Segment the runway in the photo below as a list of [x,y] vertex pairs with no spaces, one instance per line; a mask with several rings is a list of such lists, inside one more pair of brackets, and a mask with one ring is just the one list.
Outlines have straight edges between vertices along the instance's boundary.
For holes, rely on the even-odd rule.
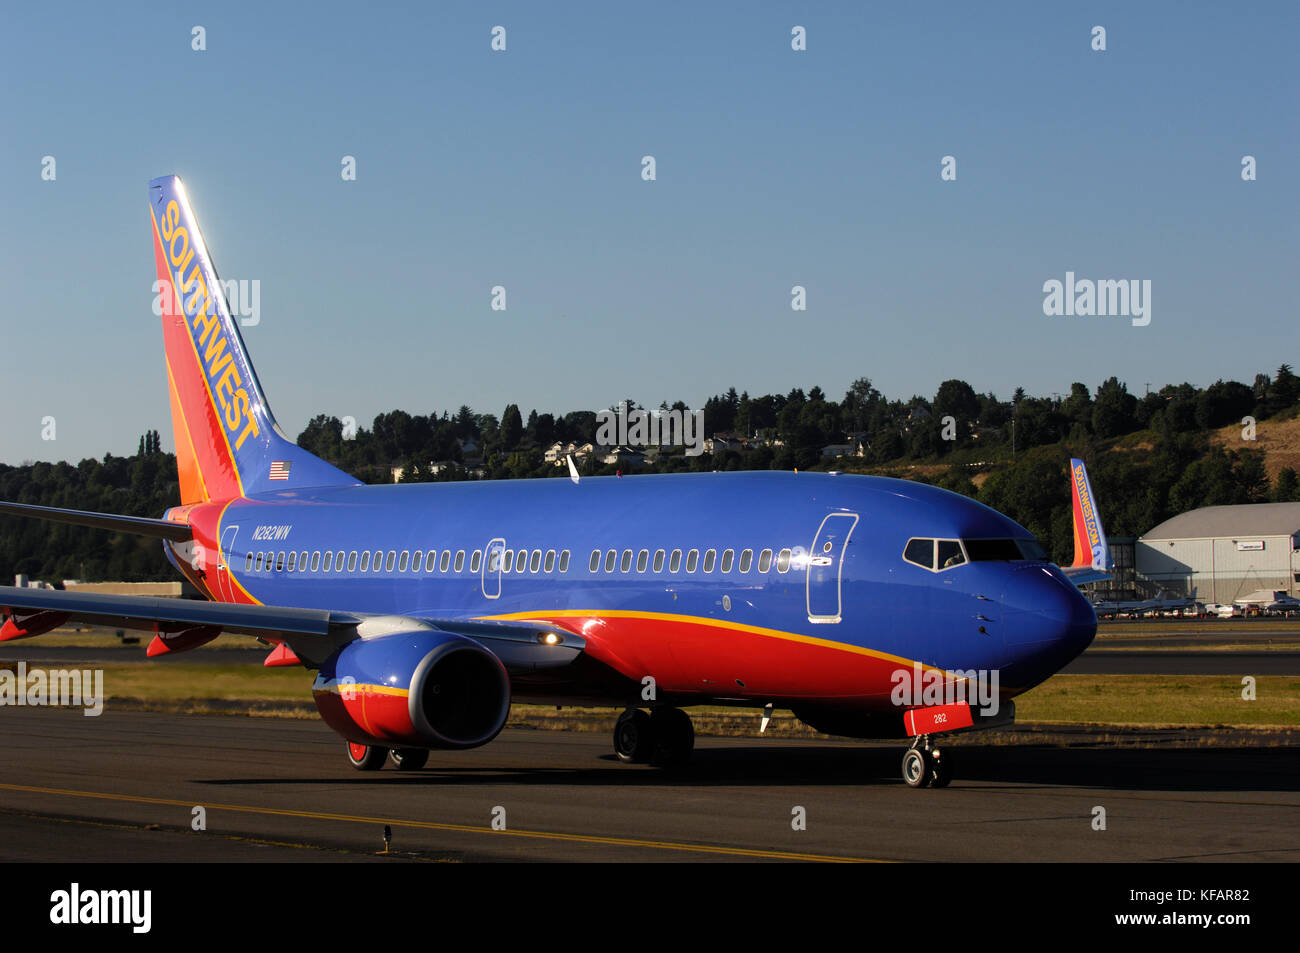
[[[6,742],[0,758],[0,860],[299,861],[820,861],[1300,861],[1300,763],[1295,746],[1137,748],[1094,737],[1073,745],[982,746],[973,734],[953,743],[958,779],[946,790],[910,790],[897,778],[902,746],[748,738],[701,738],[693,764],[673,772],[618,763],[602,734],[507,730],[492,744],[472,751],[434,753],[423,772],[362,774],[345,765],[341,741],[323,724],[311,721],[116,711],[110,707],[98,719],[56,708],[0,708]],[[206,832],[190,830],[195,806],[206,812]],[[381,858],[383,826],[392,828],[391,855]],[[1097,807],[1105,808],[1106,830],[1093,829]],[[791,824],[802,813],[806,830]]]

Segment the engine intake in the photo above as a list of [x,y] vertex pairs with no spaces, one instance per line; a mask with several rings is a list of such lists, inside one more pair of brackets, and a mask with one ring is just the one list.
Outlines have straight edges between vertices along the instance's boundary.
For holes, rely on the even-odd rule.
[[473,748],[490,742],[505,724],[510,708],[511,689],[509,678],[499,658],[477,641],[460,635],[429,630],[358,639],[344,646],[320,668],[312,691],[323,720],[347,739],[358,743],[445,749]]

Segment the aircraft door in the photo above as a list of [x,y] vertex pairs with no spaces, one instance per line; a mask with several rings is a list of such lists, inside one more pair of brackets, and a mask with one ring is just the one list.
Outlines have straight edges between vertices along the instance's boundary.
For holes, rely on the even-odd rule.
[[235,539],[239,529],[239,525],[230,525],[223,530],[218,548],[216,571],[216,591],[221,600],[225,602],[234,602],[234,586],[230,574],[230,563],[233,557],[233,548]]
[[808,618],[813,623],[839,623],[842,617],[842,572],[846,545],[860,517],[855,513],[834,513],[827,516],[820,525],[808,556],[806,589]]
[[498,599],[501,591],[501,580],[505,549],[505,542],[503,538],[495,538],[490,541],[485,549],[481,579],[482,591],[485,598],[490,599]]

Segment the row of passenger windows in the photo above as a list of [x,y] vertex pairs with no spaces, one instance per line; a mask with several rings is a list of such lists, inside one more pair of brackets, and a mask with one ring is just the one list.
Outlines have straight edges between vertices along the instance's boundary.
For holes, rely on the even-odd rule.
[[[284,572],[363,573],[372,572],[431,573],[462,572],[465,568],[467,551],[435,550],[426,551],[369,551],[261,552],[246,554],[245,572]],[[570,550],[529,551],[520,549],[516,560],[514,551],[505,551],[504,571],[509,572],[514,564],[516,572],[554,572],[567,573],[570,561]],[[482,564],[483,550],[469,552],[469,572],[478,573]],[[489,570],[495,573],[502,553],[494,549],[489,560]]]
[[[414,573],[461,572],[465,569],[467,551],[435,550],[426,551],[368,551],[260,552],[246,554],[245,572],[373,573],[384,572]],[[507,573],[568,573],[571,551],[494,549],[488,551],[487,571]],[[719,561],[717,549],[703,551],[702,572],[750,572],[754,563],[754,550],[741,550],[738,561],[734,549],[723,550]],[[701,569],[701,551],[697,549],[687,551],[658,549],[653,554],[653,572],[662,573],[666,564],[670,573],[686,572],[695,573]],[[635,572],[645,573],[652,560],[650,550],[616,550],[604,551],[604,573],[631,572],[635,558]],[[792,562],[792,549],[787,548],[774,555],[778,573],[789,572]],[[768,573],[773,566],[774,550],[765,548],[758,554],[757,571]],[[481,569],[484,549],[469,552],[469,572],[476,575]],[[593,574],[601,570],[602,550],[592,550],[589,567]]]
[[[754,562],[754,550],[748,549],[740,551],[738,565],[734,549],[723,550],[719,561],[717,549],[709,549],[703,552],[702,569],[703,573],[713,573],[716,567],[721,573],[731,573],[735,567],[741,574],[750,572]],[[604,573],[631,572],[635,558],[635,572],[644,574],[651,562],[651,551],[643,549],[635,554],[631,549],[622,550],[621,557],[617,550],[609,549],[603,555]],[[653,573],[662,573],[666,562],[669,573],[679,573],[683,567],[683,551],[675,548],[669,556],[666,550],[658,549],[653,554]],[[701,551],[691,548],[684,556],[685,573],[694,573],[701,568]],[[792,550],[787,548],[776,554],[776,566],[779,573],[788,573],[792,562]],[[763,549],[758,556],[758,573],[768,573],[772,567],[774,551],[770,549]],[[590,572],[595,573],[600,571],[602,560],[602,550],[592,550],[589,565]]]

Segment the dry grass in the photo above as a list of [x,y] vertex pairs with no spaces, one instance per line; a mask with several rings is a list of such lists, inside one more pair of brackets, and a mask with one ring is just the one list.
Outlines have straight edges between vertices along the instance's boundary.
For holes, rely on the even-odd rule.
[[1018,722],[1045,722],[1075,724],[1286,727],[1300,727],[1300,676],[1257,676],[1253,702],[1242,699],[1242,677],[1210,675],[1176,676],[1134,675],[1058,675],[1016,699]]
[[1275,481],[1279,470],[1289,467],[1300,472],[1300,416],[1294,416],[1288,419],[1260,421],[1256,426],[1256,439],[1252,442],[1242,440],[1242,425],[1234,424],[1210,433],[1211,445],[1223,447],[1228,450],[1239,450],[1245,448],[1263,451],[1265,469],[1270,479]]
[[[1256,700],[1244,701],[1240,676],[1059,675],[1016,699],[1018,724],[1149,726],[1234,726],[1272,728],[1300,728],[1300,676],[1261,676],[1256,679]],[[317,716],[310,690],[312,676],[300,668],[272,669],[243,665],[149,663],[103,664],[106,703],[116,708],[308,718]],[[554,730],[610,731],[617,708],[561,708],[538,705],[514,705],[509,725]],[[718,736],[757,736],[762,712],[757,708],[699,707],[690,710],[698,734]],[[825,738],[785,711],[776,711],[766,733],[772,737]],[[0,666],[13,670],[17,663],[7,662]]]

